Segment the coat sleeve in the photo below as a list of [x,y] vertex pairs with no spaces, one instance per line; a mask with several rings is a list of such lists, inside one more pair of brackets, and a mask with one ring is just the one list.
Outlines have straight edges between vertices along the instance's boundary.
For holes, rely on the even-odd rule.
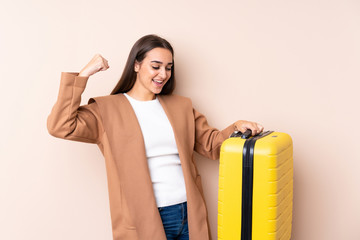
[[88,77],[79,77],[77,73],[62,72],[61,76],[60,87],[57,100],[51,111],[51,112],[47,119],[47,127],[49,134],[55,137],[70,140],[91,143],[99,143],[103,132],[103,128],[98,107],[96,102],[80,106],[81,99],[81,95],[85,89]]
[[195,141],[194,150],[200,154],[208,158],[215,160],[219,158],[221,145],[223,141],[227,139],[235,129],[234,123],[222,130],[221,131],[213,127],[209,126],[207,121],[204,115],[193,109],[195,125]]

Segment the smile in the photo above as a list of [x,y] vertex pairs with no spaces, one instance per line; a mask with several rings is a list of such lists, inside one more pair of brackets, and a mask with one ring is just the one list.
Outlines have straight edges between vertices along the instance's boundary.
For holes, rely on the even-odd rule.
[[162,85],[164,81],[155,80],[151,80],[155,83],[156,86],[161,86]]

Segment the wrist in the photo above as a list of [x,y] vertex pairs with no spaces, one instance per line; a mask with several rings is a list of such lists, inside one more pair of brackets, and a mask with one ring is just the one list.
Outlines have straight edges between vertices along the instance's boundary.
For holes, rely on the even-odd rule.
[[85,71],[81,70],[78,76],[81,77],[88,77],[91,75],[89,74]]

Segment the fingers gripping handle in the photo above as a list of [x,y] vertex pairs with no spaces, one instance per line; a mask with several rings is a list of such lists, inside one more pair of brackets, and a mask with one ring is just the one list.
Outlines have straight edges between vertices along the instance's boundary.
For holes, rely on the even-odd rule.
[[241,138],[244,139],[248,139],[252,134],[252,130],[251,129],[247,129],[243,134],[242,132]]
[[252,134],[252,133],[251,129],[247,129],[243,134],[241,131],[235,131],[229,136],[232,137],[241,137],[243,139],[248,139]]

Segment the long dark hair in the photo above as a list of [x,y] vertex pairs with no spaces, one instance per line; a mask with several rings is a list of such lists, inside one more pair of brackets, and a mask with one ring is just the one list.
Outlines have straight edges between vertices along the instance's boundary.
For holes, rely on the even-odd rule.
[[110,95],[114,95],[120,93],[125,93],[129,91],[133,87],[136,80],[136,73],[134,69],[135,60],[141,63],[146,56],[146,53],[153,49],[158,47],[168,49],[172,54],[172,60],[173,64],[171,70],[171,77],[163,87],[161,92],[158,94],[162,95],[171,94],[175,87],[175,73],[174,52],[172,47],[170,43],[166,40],[156,35],[152,34],[143,37],[136,41],[129,54],[124,70],[120,79],[115,87],[112,91]]

